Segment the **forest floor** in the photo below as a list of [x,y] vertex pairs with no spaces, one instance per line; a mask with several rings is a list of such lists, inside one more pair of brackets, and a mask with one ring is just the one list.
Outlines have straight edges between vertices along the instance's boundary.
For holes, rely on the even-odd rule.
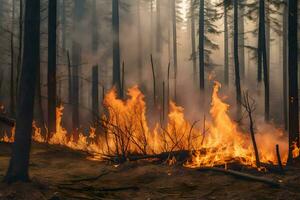
[[[30,165],[30,169],[31,183],[17,183],[9,185],[0,182],[0,200],[41,200],[80,199],[84,200],[111,199],[143,199],[147,200],[162,199],[231,199],[281,199],[285,200],[300,199],[300,170],[295,169],[287,172],[283,175],[273,174],[265,174],[264,176],[283,180],[283,187],[275,188],[262,183],[239,179],[226,174],[215,172],[202,172],[185,168],[181,166],[171,166],[144,161],[130,162],[117,166],[103,162],[87,160],[85,153],[70,150],[60,147],[41,144],[33,144]],[[12,145],[8,144],[0,143],[0,179],[2,179],[7,169]]]

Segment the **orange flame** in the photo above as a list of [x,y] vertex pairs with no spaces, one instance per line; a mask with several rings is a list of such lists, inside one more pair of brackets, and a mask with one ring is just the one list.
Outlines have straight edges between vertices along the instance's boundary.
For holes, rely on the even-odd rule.
[[[168,115],[168,122],[165,127],[158,123],[150,130],[146,116],[146,106],[143,95],[137,86],[130,88],[127,94],[129,99],[125,100],[118,99],[115,89],[110,90],[106,95],[104,101],[104,105],[107,114],[101,118],[101,123],[103,127],[103,133],[96,135],[96,129],[91,126],[89,135],[80,132],[76,141],[74,135],[69,133],[62,125],[63,107],[58,107],[56,111],[57,122],[56,127],[57,130],[48,141],[49,144],[62,145],[77,150],[87,151],[94,154],[96,159],[101,159],[102,156],[109,155],[127,156],[134,153],[141,154],[157,154],[162,152],[166,152],[182,150],[188,150],[193,152],[191,159],[185,163],[186,167],[212,166],[219,165],[226,165],[231,162],[238,161],[243,164],[255,167],[255,157],[249,133],[245,133],[239,130],[238,126],[228,115],[230,106],[222,101],[218,94],[221,87],[220,83],[216,82],[213,90],[210,114],[212,119],[204,124],[207,130],[203,130],[197,127],[186,120],[183,108],[178,106],[173,102],[170,102],[170,112]],[[282,148],[286,143],[282,139],[283,132],[274,128],[264,127],[258,127],[256,136],[257,140],[260,159],[261,162],[266,162],[277,163],[275,145],[280,142]],[[33,139],[38,142],[46,142],[41,133],[41,129],[33,122]],[[0,141],[13,142],[14,131],[12,131],[12,137],[4,136]],[[284,161],[287,159],[287,149],[281,148],[281,155]],[[299,156],[299,148],[295,149],[295,156]],[[175,163],[177,159],[173,158],[170,163]]]

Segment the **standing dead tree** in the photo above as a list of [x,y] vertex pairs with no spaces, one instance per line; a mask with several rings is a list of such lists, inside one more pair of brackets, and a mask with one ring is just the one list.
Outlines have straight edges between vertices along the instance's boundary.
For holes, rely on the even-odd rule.
[[244,92],[243,97],[242,105],[248,114],[250,126],[251,139],[252,139],[253,146],[256,160],[256,166],[259,167],[260,167],[260,162],[258,150],[255,137],[254,124],[253,117],[253,113],[256,109],[255,102],[255,100],[250,97],[248,92]]

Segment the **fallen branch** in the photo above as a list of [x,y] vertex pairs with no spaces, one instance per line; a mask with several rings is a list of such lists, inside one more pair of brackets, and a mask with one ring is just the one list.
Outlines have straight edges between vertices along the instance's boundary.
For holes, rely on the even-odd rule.
[[197,171],[210,171],[219,172],[227,174],[234,176],[238,178],[241,178],[247,180],[256,181],[264,183],[274,187],[280,187],[281,185],[281,183],[279,181],[268,178],[256,176],[249,174],[232,170],[214,167],[205,167],[201,168],[197,168]]
[[102,173],[97,176],[93,177],[84,178],[80,179],[70,180],[70,182],[74,183],[78,182],[91,181],[95,181],[104,176],[110,173],[109,171]]
[[112,188],[96,188],[91,186],[87,186],[78,188],[74,187],[60,186],[58,186],[59,189],[63,189],[75,191],[85,191],[102,192],[107,192],[118,191],[131,190],[135,190],[135,191],[139,190],[139,187],[135,186],[120,187]]

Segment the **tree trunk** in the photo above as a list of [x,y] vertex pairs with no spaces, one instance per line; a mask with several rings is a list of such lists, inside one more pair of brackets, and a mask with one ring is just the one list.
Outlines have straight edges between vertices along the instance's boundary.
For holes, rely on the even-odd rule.
[[97,65],[93,67],[92,72],[92,106],[93,122],[95,126],[98,123],[99,119],[99,91],[98,86],[99,82],[98,77],[98,67]]
[[287,48],[288,36],[287,28],[289,27],[287,26],[288,20],[288,13],[287,0],[285,0],[284,3],[285,3],[283,13],[283,17],[282,22],[283,20],[282,32],[283,30],[282,39],[283,47],[282,51],[283,55],[282,53],[283,60],[282,58],[283,76],[283,108],[284,124],[285,130],[288,130],[288,106],[287,102],[288,98],[287,83],[287,72],[288,62],[287,58],[288,54]]
[[[76,132],[79,127],[79,75],[79,68],[81,64],[81,46],[79,42],[74,39],[73,38],[72,45],[72,69],[73,67],[72,74],[72,121],[73,131]],[[74,27],[73,27],[75,34],[79,32],[79,26],[83,16],[85,4],[85,0],[74,0]]]
[[73,131],[77,131],[77,130],[79,127],[79,68],[81,61],[81,46],[75,41],[73,41],[72,50],[72,64],[73,62],[72,69],[72,93],[71,91],[72,97],[71,101],[72,103],[72,121]]
[[66,49],[66,28],[67,24],[66,13],[66,0],[62,0],[61,16],[61,35],[62,45],[62,49],[65,53]]
[[16,121],[15,141],[13,144],[12,155],[7,173],[5,177],[5,182],[26,181],[30,180],[28,172],[31,142],[32,130],[33,113],[35,90],[37,71],[40,46],[36,39],[40,34],[40,0],[31,0],[26,2],[24,42],[24,50],[20,83],[20,88],[18,98]]
[[56,49],[57,39],[56,35],[57,19],[57,0],[53,0],[49,1],[49,7],[48,12],[49,10],[48,21],[48,132],[51,136],[51,134],[56,132],[56,78]]
[[260,70],[262,67],[263,71],[264,82],[265,96],[265,121],[269,121],[269,112],[270,108],[269,103],[269,81],[268,62],[266,44],[266,39],[265,20],[265,2],[264,0],[260,0],[259,5],[259,39],[258,57],[258,63]]
[[98,33],[98,28],[97,11],[97,5],[96,0],[93,0],[92,17],[92,24],[91,22],[92,26],[92,51],[95,55],[97,53],[98,49],[98,44],[99,40]]
[[[46,134],[45,127],[45,123],[43,109],[42,104],[41,87],[41,78],[40,76],[41,72],[41,68],[40,59],[41,55],[39,53],[38,62],[39,63],[37,67],[36,85],[34,109],[34,118],[37,124],[37,126],[42,128],[42,132],[43,130]],[[40,35],[37,39],[37,41],[39,44],[40,47],[40,40],[41,36]]]
[[[13,0],[12,3],[12,20],[11,25],[10,41],[11,53],[11,63],[10,80],[10,113],[12,117],[15,117],[15,90],[16,92],[15,83],[15,72],[14,55],[14,27],[15,9],[15,0]],[[1,13],[1,9],[0,11]]]
[[204,12],[204,0],[200,0],[199,13],[199,76],[200,86],[200,90],[204,90],[205,86],[205,60],[204,62],[205,57],[204,40],[205,42],[204,24],[205,23],[204,18],[205,17]]
[[197,66],[196,55],[196,46],[195,25],[195,19],[194,4],[194,0],[190,0],[190,4],[191,20],[191,40],[192,54],[191,59],[192,57],[193,69],[193,83],[196,85],[197,76],[196,75],[197,72],[196,71]]
[[173,0],[172,3],[172,13],[173,31],[173,52],[174,76],[174,99],[176,102],[177,96],[177,72],[178,68],[177,55],[177,25],[176,4],[176,0]]
[[239,42],[238,33],[239,33],[238,26],[238,5],[239,7],[238,1],[240,0],[234,0],[234,54],[235,72],[235,79],[236,93],[236,97],[238,108],[238,112],[241,111],[241,107],[240,109],[241,103],[241,92],[240,77],[240,73],[239,58],[239,54],[238,50],[239,48],[238,40]]
[[120,57],[120,44],[119,25],[119,0],[112,0],[112,16],[113,36],[113,84],[116,88],[119,96],[122,98],[123,98],[123,93],[121,89],[121,76]]
[[224,2],[224,81],[226,86],[230,85],[229,84],[229,54],[228,47],[229,49],[228,34],[228,11],[227,6]]
[[289,47],[288,52],[288,73],[289,77],[288,81],[289,95],[289,154],[288,163],[291,164],[293,157],[292,158],[293,143],[296,143],[299,147],[299,114],[298,91],[298,54],[297,33],[297,0],[289,0],[288,9],[288,43]]
[[72,73],[71,62],[70,58],[69,51],[67,51],[67,57],[68,67],[67,65],[68,71],[68,103],[71,103],[72,101]]
[[138,24],[137,28],[138,42],[138,74],[138,81],[140,85],[142,83],[142,79],[143,73],[142,75],[143,69],[143,47],[142,34],[141,29],[142,31],[141,24],[141,14],[140,10],[141,8],[140,4],[140,0],[137,0],[137,16]]
[[19,43],[18,53],[17,66],[17,93],[18,95],[19,82],[20,78],[21,66],[22,58],[23,42],[23,11],[23,0],[20,0],[19,9],[20,9],[19,18],[19,39],[18,37]]
[[[239,10],[239,17],[238,15],[239,21],[239,25],[238,23],[239,29],[239,55],[240,71],[241,79],[243,80],[245,77],[245,52],[244,48],[245,44],[244,35],[244,25],[245,27],[244,18],[244,10],[243,5],[240,5]],[[241,2],[244,2],[240,0],[238,0]]]

